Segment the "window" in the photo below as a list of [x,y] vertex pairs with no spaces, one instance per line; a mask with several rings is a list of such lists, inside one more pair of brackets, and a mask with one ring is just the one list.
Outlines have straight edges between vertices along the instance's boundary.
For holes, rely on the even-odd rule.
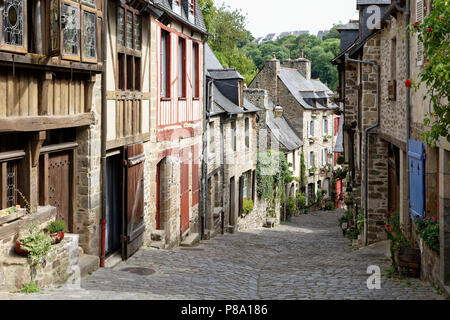
[[190,13],[194,15],[195,13],[195,0],[190,0]]
[[178,97],[181,98],[186,98],[186,41],[183,37],[179,37],[178,50],[179,63],[178,64],[178,78],[179,88]]
[[392,38],[394,39],[391,39],[391,43],[390,66],[391,80],[395,80],[396,79],[397,67],[397,43],[396,38]]
[[26,27],[25,23],[26,19],[27,8],[25,0],[3,0],[0,5],[0,16],[1,21],[0,25],[2,26],[0,48],[13,51],[26,52]]
[[117,29],[118,73],[117,86],[118,90],[139,91],[141,90],[141,53],[140,51],[142,47],[141,40],[141,18],[137,13],[137,11],[124,5],[117,8]]
[[[416,38],[416,58],[417,66],[422,66],[424,61],[424,48],[423,43],[419,40],[419,36],[417,33]],[[416,17],[415,21],[423,21],[424,19],[424,0],[416,0]]]
[[219,174],[217,172],[214,176],[214,186],[215,192],[214,201],[215,207],[221,207],[221,191],[219,186],[220,186]]
[[293,170],[295,174],[296,166],[296,154],[295,149],[292,154],[293,158],[292,165],[293,163]]
[[328,131],[329,127],[328,121],[329,120],[325,119],[323,121],[323,135],[326,136],[328,135],[329,129]]
[[309,155],[309,159],[308,168],[312,168],[315,167],[315,156],[313,151],[311,151]]
[[7,162],[6,179],[6,197],[7,203],[6,208],[11,207],[17,204],[17,195],[16,191],[17,187],[17,183],[18,163],[15,161],[9,161],[11,162]]
[[315,125],[315,121],[310,121],[309,126],[309,136],[311,137],[315,137],[314,133]]
[[247,149],[250,147],[250,140],[249,123],[249,118],[246,118],[245,121],[245,145]]
[[210,148],[210,153],[212,156],[215,152],[215,132],[214,128],[215,128],[214,122],[211,122],[209,125],[209,138],[210,144],[209,142]]
[[192,64],[193,68],[193,92],[194,98],[199,98],[200,96],[200,83],[199,79],[200,73],[199,66],[199,47],[198,43],[193,42],[193,54],[192,58],[193,58]]
[[231,124],[231,141],[232,151],[236,151],[236,121],[232,121]]
[[48,50],[49,55],[55,55],[59,54],[60,42],[60,28],[58,22],[60,15],[60,5],[59,0],[50,0],[48,3],[48,10],[49,20],[48,33],[49,37]]
[[161,30],[161,98],[170,98],[171,95],[170,90],[170,33],[164,30]]
[[249,172],[247,172],[243,174],[244,179],[243,188],[243,199],[249,199]]
[[[63,59],[80,61],[80,57],[83,62],[97,63],[97,14],[95,9],[70,1],[64,1],[62,5],[61,14],[62,46],[62,55]],[[55,37],[58,37],[57,27],[58,19],[50,24],[50,36],[52,40],[49,47],[49,53],[56,52],[58,43]],[[55,15],[58,10],[56,1],[49,9],[54,10],[49,13]]]

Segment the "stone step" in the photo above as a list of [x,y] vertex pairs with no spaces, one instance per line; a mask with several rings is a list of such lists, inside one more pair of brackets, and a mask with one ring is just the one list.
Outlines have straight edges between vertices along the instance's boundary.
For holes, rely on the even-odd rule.
[[96,256],[84,254],[79,257],[79,264],[81,275],[82,278],[94,272],[99,269],[100,261],[100,257]]
[[185,247],[192,247],[198,245],[199,243],[200,238],[198,233],[191,233],[181,242],[180,246]]

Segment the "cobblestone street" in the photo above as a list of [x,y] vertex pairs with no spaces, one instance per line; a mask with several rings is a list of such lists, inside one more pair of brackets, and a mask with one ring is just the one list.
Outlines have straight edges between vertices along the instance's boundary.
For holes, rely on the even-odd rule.
[[[126,262],[122,262],[112,269],[101,269],[83,280],[80,289],[58,288],[46,289],[40,294],[0,294],[1,299],[168,299],[348,299],[444,299],[429,285],[417,279],[401,280],[387,278],[386,272],[391,260],[382,254],[385,250],[366,248],[359,250],[352,248],[337,226],[337,220],[341,212],[315,213],[293,218],[292,222],[284,224],[274,229],[262,229],[231,235],[219,236],[209,241],[204,241],[195,248],[178,248],[172,251],[144,248]],[[382,271],[381,290],[368,290],[366,284],[368,276],[365,271],[369,265],[379,265]],[[143,276],[123,270],[131,267],[144,267],[154,270],[154,274]]]

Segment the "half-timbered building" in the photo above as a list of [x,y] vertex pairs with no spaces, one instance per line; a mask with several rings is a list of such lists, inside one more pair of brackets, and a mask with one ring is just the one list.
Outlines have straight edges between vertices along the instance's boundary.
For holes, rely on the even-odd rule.
[[6,0],[0,2],[0,202],[0,210],[27,211],[32,214],[21,220],[9,221],[2,220],[0,227],[0,256],[13,255],[13,248],[19,232],[30,224],[40,225],[56,218],[65,222],[69,232],[80,234],[80,245],[87,251],[94,251],[90,244],[99,231],[94,224],[86,224],[90,214],[100,210],[100,190],[92,186],[100,166],[100,146],[101,74],[103,67],[103,54],[100,40],[104,21],[102,0]]
[[152,149],[151,175],[152,189],[150,216],[150,227],[152,231],[152,238],[162,246],[173,246],[178,244],[188,236],[195,236],[199,231],[199,223],[200,183],[203,127],[203,87],[204,83],[203,60],[203,48],[207,32],[197,1],[185,0],[174,1],[159,0],[152,3],[150,21],[151,31],[150,80],[152,91],[150,106],[150,121]]

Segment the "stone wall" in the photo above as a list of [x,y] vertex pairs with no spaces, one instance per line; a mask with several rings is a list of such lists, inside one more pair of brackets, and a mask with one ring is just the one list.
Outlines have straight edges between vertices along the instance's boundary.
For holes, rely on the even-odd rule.
[[3,225],[0,229],[0,291],[17,291],[32,280],[36,282],[39,287],[46,287],[57,284],[63,284],[80,285],[80,270],[78,265],[79,243],[79,236],[72,234],[66,234],[64,240],[60,243],[52,246],[50,251],[41,267],[34,271],[29,260],[16,254],[14,250],[15,243],[18,238],[28,230],[29,226],[34,225],[41,229],[45,228],[49,222],[55,219],[56,215],[56,208],[47,206],[49,207],[38,207],[38,211],[22,220],[18,220],[14,222]]
[[101,205],[101,75],[97,75],[96,81],[93,90],[92,111],[95,117],[95,123],[88,127],[78,128],[76,138],[78,145],[76,152],[76,211],[74,214],[74,228],[73,232],[80,235],[80,245],[83,249],[85,253],[100,256],[101,242],[100,222],[102,217]]

